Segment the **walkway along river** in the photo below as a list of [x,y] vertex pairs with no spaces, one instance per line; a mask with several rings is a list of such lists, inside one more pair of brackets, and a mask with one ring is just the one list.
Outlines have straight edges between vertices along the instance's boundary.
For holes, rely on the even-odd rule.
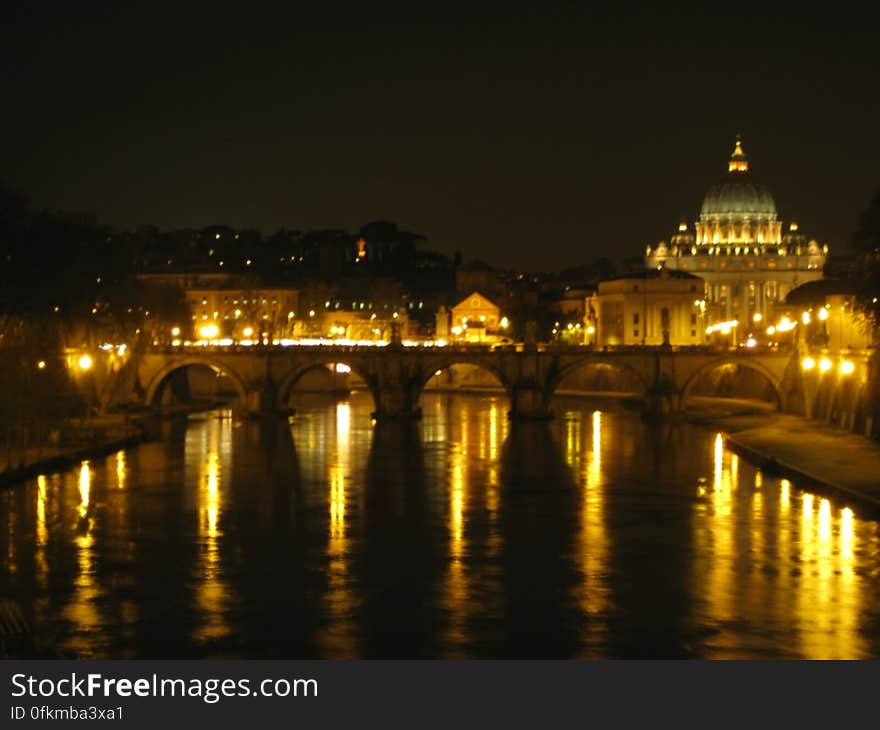
[[763,473],[725,448],[721,435],[690,424],[650,425],[625,410],[594,410],[585,400],[557,401],[555,422],[515,424],[508,421],[503,397],[425,394],[421,423],[372,426],[368,396],[300,408],[291,424],[236,423],[221,411],[169,423],[166,437],[0,493],[0,597],[16,600],[31,623],[39,650],[81,657],[553,657],[859,658],[880,656],[880,530],[858,507],[797,488],[799,484]]

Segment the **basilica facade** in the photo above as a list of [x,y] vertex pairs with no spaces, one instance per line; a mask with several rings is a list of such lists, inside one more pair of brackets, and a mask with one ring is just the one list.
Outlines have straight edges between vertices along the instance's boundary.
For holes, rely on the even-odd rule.
[[734,323],[739,340],[751,334],[760,337],[776,319],[783,308],[786,295],[793,289],[807,282],[822,278],[828,248],[804,235],[794,222],[784,223],[779,217],[774,199],[768,188],[753,176],[741,141],[738,137],[724,179],[710,187],[704,198],[699,218],[692,226],[684,221],[669,240],[647,247],[645,261],[647,269],[665,269],[690,273],[704,279],[705,291],[700,303],[708,323]]

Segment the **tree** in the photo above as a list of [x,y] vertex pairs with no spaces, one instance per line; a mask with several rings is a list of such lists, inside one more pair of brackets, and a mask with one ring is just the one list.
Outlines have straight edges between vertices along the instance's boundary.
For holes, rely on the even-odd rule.
[[858,254],[863,278],[856,300],[856,307],[865,317],[875,331],[880,330],[880,191],[877,192],[866,209],[859,218],[857,229],[853,236],[852,243]]

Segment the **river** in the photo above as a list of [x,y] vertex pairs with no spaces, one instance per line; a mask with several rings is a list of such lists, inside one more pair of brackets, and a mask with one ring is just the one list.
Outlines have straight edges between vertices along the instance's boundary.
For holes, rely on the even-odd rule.
[[412,425],[371,425],[369,396],[355,394],[345,402],[322,401],[300,409],[290,424],[237,423],[224,411],[167,423],[165,438],[0,492],[0,598],[14,599],[32,621],[36,643],[61,655],[86,658],[635,657],[726,658],[859,658],[880,656],[880,534],[877,523],[842,503],[802,490],[785,479],[770,477],[726,449],[719,434],[690,424],[650,426],[629,410],[596,410],[587,400],[559,400],[554,423],[510,424],[501,396],[424,395],[423,419]]

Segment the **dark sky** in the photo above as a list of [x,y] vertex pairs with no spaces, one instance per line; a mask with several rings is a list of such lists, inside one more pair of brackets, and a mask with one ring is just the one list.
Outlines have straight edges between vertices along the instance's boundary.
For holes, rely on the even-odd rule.
[[358,227],[369,220],[388,219],[428,236],[432,246],[505,266],[548,270],[607,256],[620,259],[671,233],[682,216],[695,219],[706,187],[723,174],[736,132],[742,132],[754,172],[773,190],[781,216],[839,250],[846,245],[858,214],[880,186],[880,40],[873,19],[810,14],[805,4],[794,14],[768,15],[764,5],[728,4],[699,13],[657,9],[594,10],[580,2],[527,12],[504,6],[410,3],[401,9],[365,9],[366,4],[314,3],[310,10],[279,10],[252,2],[224,11],[219,3],[197,9],[134,3],[122,9],[79,3],[52,13],[43,3],[5,15],[0,33],[4,105],[0,117],[0,178],[26,193],[36,207],[94,212],[100,220],[122,228],[148,222],[166,228],[223,223],[261,228]]

